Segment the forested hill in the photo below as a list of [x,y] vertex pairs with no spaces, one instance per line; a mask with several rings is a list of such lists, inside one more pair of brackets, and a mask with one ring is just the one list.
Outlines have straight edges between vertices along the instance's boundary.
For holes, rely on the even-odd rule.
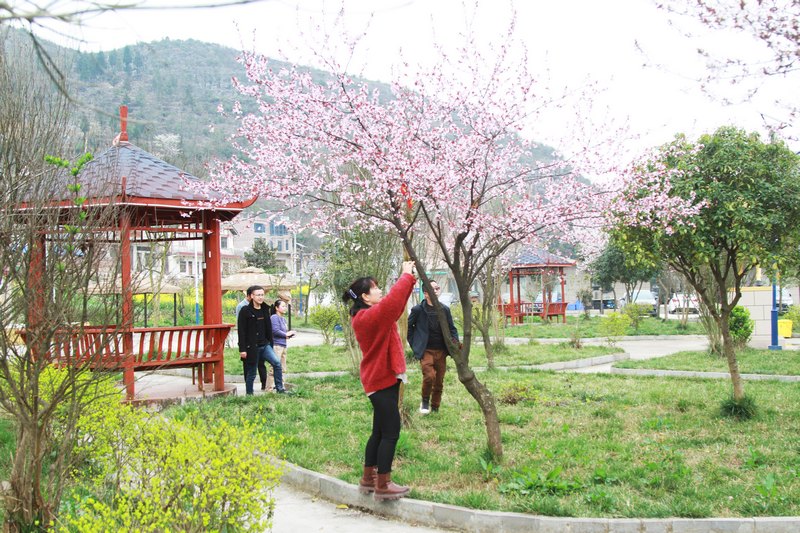
[[[225,158],[233,154],[228,138],[235,128],[235,121],[217,112],[219,104],[227,110],[238,96],[231,83],[231,77],[245,78],[244,68],[235,60],[241,51],[210,43],[164,39],[158,42],[137,44],[106,52],[84,53],[47,43],[53,56],[64,60],[69,79],[68,86],[78,103],[74,118],[77,135],[76,150],[98,153],[106,149],[119,131],[118,109],[121,104],[129,105],[129,138],[131,142],[167,161],[200,177],[205,177],[204,163],[215,157]],[[531,158],[550,160],[552,149],[543,145]],[[321,82],[329,77],[329,73],[311,69],[313,77]],[[384,94],[390,94],[389,85],[377,82],[370,82]],[[27,41],[27,36],[20,31],[12,38]],[[287,64],[275,61],[276,69]],[[247,110],[249,102],[242,100],[243,107]]]
[[228,136],[234,131],[235,121],[217,112],[220,103],[227,110],[238,96],[231,83],[232,77],[244,78],[244,68],[235,60],[240,51],[213,44],[193,40],[179,41],[166,39],[158,42],[133,45],[109,52],[89,53],[74,52],[73,86],[82,105],[76,115],[79,128],[86,140],[86,147],[90,152],[107,147],[119,129],[118,106],[127,103],[131,122],[128,129],[131,142],[196,175],[203,175],[203,163],[214,157],[224,158],[232,154]]

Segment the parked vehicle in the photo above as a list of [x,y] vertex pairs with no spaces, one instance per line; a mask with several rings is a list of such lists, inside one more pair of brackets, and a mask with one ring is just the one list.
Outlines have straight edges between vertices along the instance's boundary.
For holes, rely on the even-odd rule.
[[697,295],[683,293],[681,294],[674,294],[667,303],[668,312],[671,313],[685,312],[694,313],[699,313],[700,305]]
[[[641,290],[633,294],[632,303],[649,306],[649,310],[648,313],[652,316],[657,316],[658,310],[657,298],[653,294],[651,291]],[[627,303],[627,298],[624,297],[619,300],[620,309],[624,309]]]

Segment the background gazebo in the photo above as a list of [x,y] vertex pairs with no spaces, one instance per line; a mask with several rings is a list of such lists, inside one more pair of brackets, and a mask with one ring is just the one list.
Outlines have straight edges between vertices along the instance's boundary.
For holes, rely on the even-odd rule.
[[[224,342],[232,325],[222,323],[222,302],[220,244],[220,224],[231,219],[254,202],[255,198],[242,202],[225,202],[193,191],[191,185],[199,179],[161,160],[127,141],[127,108],[120,107],[121,131],[111,147],[85,166],[74,180],[85,197],[88,216],[113,206],[113,225],[97,235],[97,242],[119,246],[120,322],[114,325],[100,324],[83,327],[69,338],[61,338],[52,349],[52,357],[75,362],[86,362],[95,368],[121,370],[128,400],[134,400],[134,371],[174,367],[190,367],[199,371],[199,388],[203,390],[204,383],[213,383],[213,391],[225,391],[223,358]],[[156,328],[135,328],[133,318],[133,294],[142,290],[136,287],[132,273],[131,244],[176,240],[201,240],[203,253],[203,323],[196,326]],[[75,207],[70,199],[55,197],[52,208],[67,210]],[[57,235],[59,227],[41,233],[42,249],[49,232]],[[28,330],[37,328],[36,317],[30,317]],[[45,305],[45,294],[39,294],[40,304]],[[46,261],[43,252],[34,260]]]
[[[543,320],[552,317],[561,317],[566,324],[566,311],[567,305],[565,294],[566,279],[565,274],[565,268],[575,267],[576,263],[545,250],[537,249],[528,249],[521,252],[514,261],[509,272],[509,303],[498,302],[501,311],[511,324],[523,324],[525,316],[540,316]],[[541,304],[526,301],[522,298],[521,287],[521,280],[525,277],[538,277],[541,281],[541,290],[542,300]],[[560,301],[554,301],[552,287],[544,282],[546,275],[557,279],[560,290]]]
[[[248,287],[256,285],[262,286],[266,292],[275,291],[278,293],[278,297],[289,302],[288,326],[291,330],[291,322],[292,320],[290,291],[298,286],[298,281],[292,276],[288,274],[267,274],[263,269],[256,267],[245,267],[237,272],[221,279],[221,287],[223,293],[230,291],[239,291],[243,295]],[[266,302],[271,305],[273,302]]]

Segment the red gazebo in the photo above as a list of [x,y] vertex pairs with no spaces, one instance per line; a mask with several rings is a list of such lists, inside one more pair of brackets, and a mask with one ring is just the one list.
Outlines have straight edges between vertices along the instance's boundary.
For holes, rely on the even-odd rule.
[[[575,262],[569,260],[546,251],[537,249],[530,249],[522,252],[516,259],[509,272],[509,303],[498,302],[501,311],[511,324],[522,324],[525,316],[540,316],[543,320],[552,317],[561,317],[566,324],[566,312],[567,304],[565,296],[565,287],[566,281],[564,269],[577,266]],[[561,296],[560,301],[553,301],[552,288],[546,287],[542,281],[542,301],[540,306],[537,302],[527,302],[522,299],[521,290],[521,278],[535,276],[543,279],[547,275],[557,275],[560,283]]]
[[[121,323],[116,325],[93,325],[81,328],[80,332],[56,339],[50,355],[57,360],[89,363],[95,369],[122,370],[127,399],[134,400],[134,371],[149,370],[170,367],[188,367],[198,371],[198,387],[202,392],[205,383],[213,383],[213,391],[225,391],[223,358],[224,341],[233,325],[222,323],[220,240],[220,222],[229,221],[256,200],[209,204],[209,197],[192,191],[187,183],[200,180],[129,143],[127,132],[127,106],[120,109],[121,131],[111,147],[85,166],[75,179],[87,197],[89,217],[93,209],[114,205],[114,227],[105,228],[97,237],[97,242],[118,243],[121,279]],[[179,240],[202,240],[203,323],[195,326],[134,328],[131,243],[140,243]],[[60,209],[74,208],[72,201],[54,199],[53,205]],[[36,316],[30,316],[29,329],[36,328]],[[45,261],[44,253],[40,253],[33,260]],[[42,232],[40,251],[48,234]],[[30,279],[33,288],[38,280]]]

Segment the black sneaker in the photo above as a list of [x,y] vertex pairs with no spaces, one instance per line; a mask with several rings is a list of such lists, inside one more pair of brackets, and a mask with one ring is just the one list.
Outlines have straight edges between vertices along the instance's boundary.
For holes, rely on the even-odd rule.
[[281,390],[280,390],[275,391],[279,394],[287,395],[288,396],[292,396],[295,394],[294,392],[283,389]]
[[429,400],[427,399],[422,399],[419,411],[421,414],[426,415],[430,413]]

